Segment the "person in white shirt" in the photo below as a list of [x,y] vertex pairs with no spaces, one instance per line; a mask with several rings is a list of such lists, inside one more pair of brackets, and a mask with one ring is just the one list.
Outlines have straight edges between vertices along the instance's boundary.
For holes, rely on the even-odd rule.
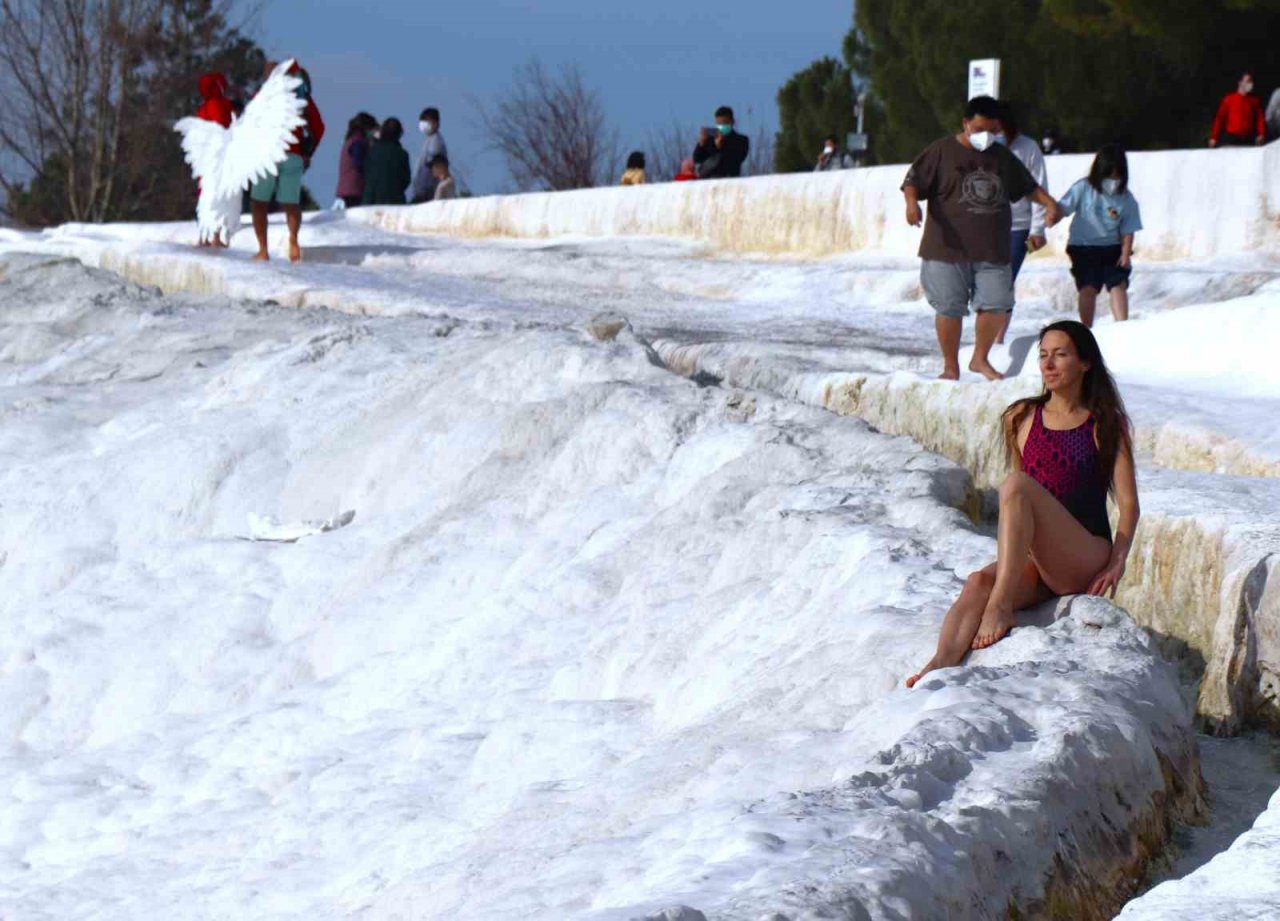
[[[1044,207],[1031,201],[1029,196],[1012,204],[1011,272],[1014,286],[1026,255],[1046,246]],[[1047,172],[1044,156],[1040,148],[1032,138],[1020,133],[1016,110],[1008,103],[1002,103],[1000,121],[1002,132],[997,136],[1023,164],[1041,187],[1048,191]],[[997,334],[996,343],[1003,343],[1012,314],[1012,309],[1005,315],[1003,325]]]
[[1272,94],[1266,107],[1264,116],[1270,139],[1280,139],[1280,87],[1272,92]]
[[431,170],[431,162],[437,157],[448,157],[447,147],[440,131],[440,112],[434,107],[428,107],[420,113],[419,128],[424,137],[424,144],[417,161],[412,184],[411,202],[416,203],[434,200],[436,181]]

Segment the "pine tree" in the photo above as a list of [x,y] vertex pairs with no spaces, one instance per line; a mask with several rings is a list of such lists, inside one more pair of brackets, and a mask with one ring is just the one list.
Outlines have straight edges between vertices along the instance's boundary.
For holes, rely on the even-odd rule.
[[792,76],[777,94],[780,127],[775,144],[774,168],[778,172],[794,172],[812,169],[823,141],[830,134],[842,139],[854,126],[854,94],[850,69],[831,57],[824,57]]

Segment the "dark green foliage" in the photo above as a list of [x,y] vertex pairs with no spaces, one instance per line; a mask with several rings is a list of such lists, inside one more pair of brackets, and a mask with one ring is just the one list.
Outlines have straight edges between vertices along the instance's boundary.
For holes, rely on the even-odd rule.
[[1280,31],[1280,0],[983,0],[857,0],[853,28],[845,42],[844,57],[855,73],[870,80],[873,95],[868,126],[876,162],[900,162],[911,159],[927,143],[959,127],[965,99],[967,61],[976,58],[1002,58],[1002,97],[1017,103],[1024,132],[1034,134],[1053,126],[1073,150],[1089,151],[1115,139],[1136,150],[1204,145],[1219,99],[1234,87],[1239,71],[1251,69],[1264,96],[1280,82],[1280,55],[1273,50]]
[[774,168],[776,172],[798,172],[812,169],[825,137],[834,134],[843,142],[845,135],[855,127],[854,100],[850,69],[831,57],[824,57],[791,77],[777,95],[780,126],[775,145]]

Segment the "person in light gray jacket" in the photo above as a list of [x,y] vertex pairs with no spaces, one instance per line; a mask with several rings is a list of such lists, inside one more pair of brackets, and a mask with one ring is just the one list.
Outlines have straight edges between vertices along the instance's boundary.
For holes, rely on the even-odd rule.
[[434,198],[436,182],[431,170],[431,162],[438,157],[447,157],[447,147],[439,129],[440,114],[437,108],[429,107],[420,113],[419,128],[425,137],[424,144],[417,159],[412,186],[412,203],[431,202]]
[[1265,121],[1269,136],[1272,140],[1280,139],[1280,87],[1272,93],[1265,111]]
[[841,149],[835,135],[827,137],[824,142],[824,148],[817,161],[814,170],[816,172],[849,169],[855,167],[855,161],[851,154]]
[[[1014,285],[1027,254],[1038,250],[1046,246],[1045,225],[1045,209],[1027,197],[1012,203],[1011,274]],[[1042,189],[1048,190],[1047,171],[1044,156],[1038,144],[1032,139],[1020,133],[1016,112],[1010,104],[1003,102],[1001,123],[1004,142],[1009,149],[1023,164]],[[1003,325],[997,335],[996,342],[1003,343],[1012,314],[1012,309],[1005,315]]]

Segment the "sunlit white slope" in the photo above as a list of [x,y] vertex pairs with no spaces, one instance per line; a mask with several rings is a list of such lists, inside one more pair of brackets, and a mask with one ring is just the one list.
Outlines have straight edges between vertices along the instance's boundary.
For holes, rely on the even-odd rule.
[[[624,328],[613,343],[570,329],[415,319],[377,321],[219,300],[162,297],[72,264],[4,264],[0,366],[0,860],[0,912],[18,917],[499,918],[629,917],[684,903],[717,917],[756,917],[770,905],[795,916],[833,910],[976,918],[1055,893],[1076,905],[1110,897],[1090,883],[1137,859],[1132,845],[1196,802],[1188,707],[1143,634],[1107,604],[1085,605],[1048,629],[1030,628],[913,693],[897,686],[923,660],[960,576],[993,552],[960,515],[969,478],[952,464],[820,410],[692,383],[670,374]],[[250,515],[291,523],[347,519],[349,524],[290,543],[254,542]]]

